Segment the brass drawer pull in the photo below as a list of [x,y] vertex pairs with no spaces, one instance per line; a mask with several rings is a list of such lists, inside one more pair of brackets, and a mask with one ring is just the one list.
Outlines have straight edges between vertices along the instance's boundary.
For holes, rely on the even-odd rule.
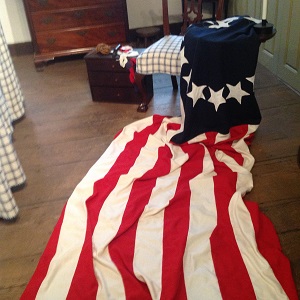
[[41,21],[42,23],[47,25],[48,24],[52,23],[53,21],[53,17],[49,16],[44,17]]
[[48,0],[37,0],[37,1],[40,6],[44,6],[48,5]]
[[53,45],[56,41],[56,39],[52,37],[53,38],[48,38],[47,41],[48,46],[49,45]]
[[74,12],[74,17],[77,19],[79,19],[83,17],[84,16],[84,12],[81,10],[77,11]]
[[77,34],[81,36],[85,36],[86,35],[88,31],[86,30],[80,30],[82,31],[78,31]]
[[119,33],[116,31],[109,31],[108,34],[109,37],[114,37]]
[[109,17],[113,17],[114,16],[114,12],[111,10],[107,10],[109,11],[105,11],[104,15],[105,13],[105,16]]

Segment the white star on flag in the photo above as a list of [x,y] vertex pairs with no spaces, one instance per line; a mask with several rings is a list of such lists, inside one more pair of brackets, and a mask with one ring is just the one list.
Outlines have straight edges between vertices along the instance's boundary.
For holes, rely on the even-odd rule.
[[239,17],[231,17],[226,19],[225,18],[224,22],[230,23],[234,21],[239,19]]
[[242,98],[243,96],[248,95],[250,94],[246,92],[241,88],[241,82],[238,82],[235,86],[228,84],[227,85],[228,89],[229,87],[229,96],[228,94],[227,99],[230,98],[235,98],[241,105]]
[[246,17],[246,16],[243,18],[250,20],[248,21],[252,21],[258,24],[261,23],[261,20],[251,17]]
[[193,99],[193,108],[197,102],[201,97],[203,95],[203,91],[206,86],[207,85],[198,86],[193,83],[192,84],[192,91],[186,95],[190,97]]
[[209,28],[214,28],[218,29],[220,28],[229,27],[229,24],[226,22],[221,21],[217,21],[218,24],[210,25]]
[[254,84],[255,76],[256,75],[250,77],[246,77],[246,80],[250,81],[253,85]]
[[181,66],[186,63],[189,63],[184,54],[184,48],[186,47],[183,47],[180,52],[181,64]]
[[209,87],[211,95],[211,97],[207,101],[213,104],[214,104],[216,112],[217,112],[219,105],[220,105],[227,102],[226,101],[224,97],[222,95],[224,88],[223,88],[216,92]]
[[188,76],[182,76],[182,79],[186,81],[187,83],[187,88],[186,93],[188,91],[190,79],[191,77],[192,70],[190,70],[190,72]]
[[209,28],[215,28],[219,29],[220,28],[230,27],[229,23],[231,23],[233,21],[238,19],[238,17],[231,17],[233,18],[228,18],[222,21],[215,21],[219,24],[210,25]]

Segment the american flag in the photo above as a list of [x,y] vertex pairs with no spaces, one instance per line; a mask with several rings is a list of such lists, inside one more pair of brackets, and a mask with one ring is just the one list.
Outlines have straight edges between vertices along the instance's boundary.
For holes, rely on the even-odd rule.
[[229,134],[205,133],[192,143],[174,144],[169,139],[180,126],[181,118],[168,118],[154,115],[125,127],[74,190],[64,209],[35,272],[21,299],[194,299],[297,299],[288,261],[281,251],[277,236],[269,220],[260,213],[256,204],[243,201],[243,195],[253,187],[251,171],[254,160],[247,147],[257,127],[253,125],[242,125],[231,128]]
[[[159,299],[165,300],[208,299],[298,299],[288,260],[281,251],[278,238],[271,222],[259,210],[258,206],[253,202],[244,201],[243,196],[253,188],[251,169],[255,161],[248,148],[261,119],[253,91],[253,79],[255,68],[242,74],[240,79],[223,82],[235,68],[228,70],[223,69],[227,75],[218,75],[223,84],[223,88],[213,81],[202,82],[194,69],[199,67],[187,53],[195,44],[188,42],[188,34],[184,39],[182,50],[183,72],[181,78],[181,95],[182,117],[151,116],[128,125],[117,135],[105,152],[77,186],[68,200],[36,269],[21,298],[25,300],[36,299],[97,299],[136,300]],[[217,33],[228,25],[219,23],[211,23],[206,29]],[[209,110],[206,118],[201,109]],[[240,113],[244,113],[244,119],[238,117]],[[247,107],[252,107],[248,113]],[[208,117],[214,118],[214,123]],[[216,102],[221,97],[222,101]]]

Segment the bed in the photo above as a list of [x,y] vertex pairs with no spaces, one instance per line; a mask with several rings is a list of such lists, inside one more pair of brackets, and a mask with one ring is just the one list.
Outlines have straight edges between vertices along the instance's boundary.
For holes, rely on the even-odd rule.
[[242,199],[253,187],[251,170],[255,162],[249,147],[259,126],[261,118],[253,89],[256,64],[260,42],[253,30],[253,19],[244,17],[236,17],[220,22],[204,22],[190,27],[183,40],[181,53],[182,69],[180,77],[181,116],[177,117],[154,115],[128,125],[119,132],[105,152],[76,187],[67,202],[35,271],[23,294],[21,299],[210,299],[298,299],[288,260],[282,253],[276,233],[270,220],[261,213],[257,204]]

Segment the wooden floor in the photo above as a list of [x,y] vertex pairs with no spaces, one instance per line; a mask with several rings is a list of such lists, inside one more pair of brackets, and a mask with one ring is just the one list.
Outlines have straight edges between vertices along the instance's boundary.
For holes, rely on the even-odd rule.
[[[117,132],[124,126],[134,121],[155,114],[179,116],[179,94],[173,94],[168,76],[154,76],[155,95],[146,114],[136,113],[137,104],[92,103],[84,60],[80,58],[60,61],[50,65],[42,72],[35,72],[32,56],[14,57],[15,66],[26,101],[26,116],[15,125],[14,145],[27,177],[27,183],[24,188],[14,193],[20,212],[18,220],[14,223],[0,222],[0,299],[11,300],[19,298],[34,270],[63,207],[74,188],[107,147]],[[261,65],[257,67],[255,90],[263,118],[251,148],[256,161],[253,171],[254,179],[254,190],[246,197],[259,203],[261,209],[272,221],[279,235],[283,251],[290,260],[295,281],[300,292],[300,170],[297,164],[297,154],[300,143],[300,96],[295,93],[279,81]]]

